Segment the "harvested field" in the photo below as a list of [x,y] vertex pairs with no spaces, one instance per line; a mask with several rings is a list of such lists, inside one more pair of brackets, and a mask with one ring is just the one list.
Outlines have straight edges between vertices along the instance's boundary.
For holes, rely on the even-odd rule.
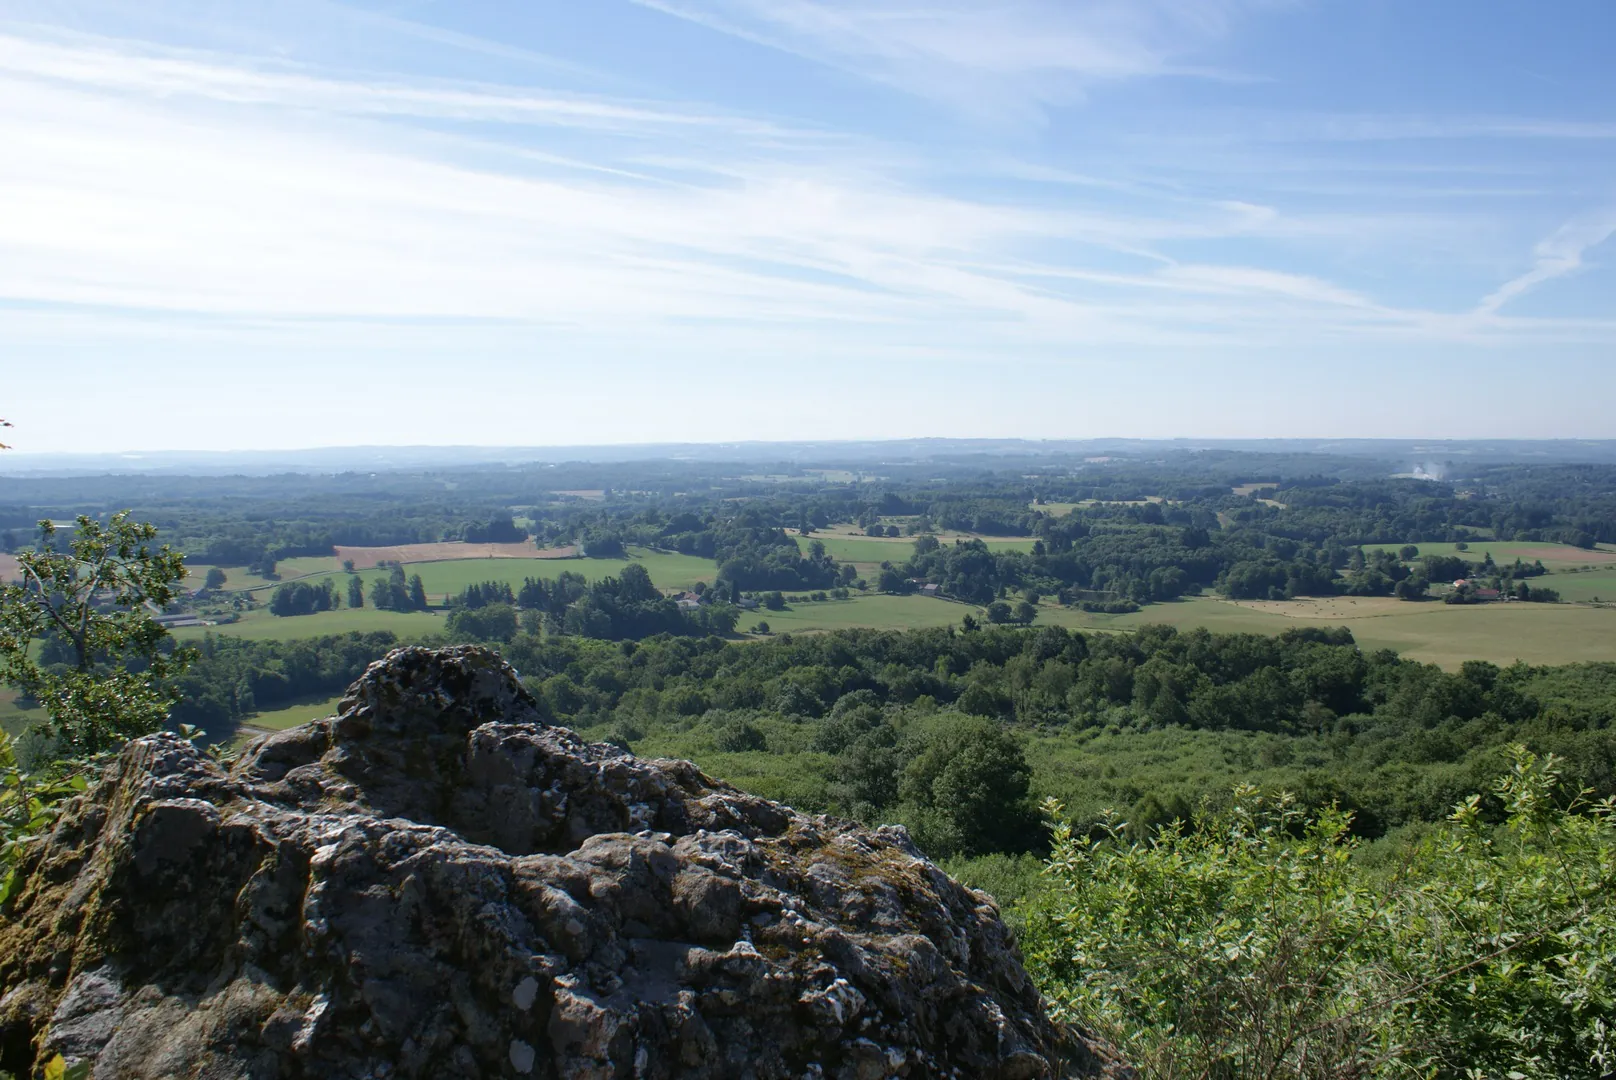
[[575,554],[575,548],[571,547],[538,550],[531,543],[482,543],[443,542],[428,544],[395,545],[382,547],[339,546],[334,549],[338,561],[352,559],[356,570],[373,568],[383,562],[418,563],[483,558],[567,558]]
[[0,582],[10,582],[21,578],[21,570],[14,555],[0,553]]

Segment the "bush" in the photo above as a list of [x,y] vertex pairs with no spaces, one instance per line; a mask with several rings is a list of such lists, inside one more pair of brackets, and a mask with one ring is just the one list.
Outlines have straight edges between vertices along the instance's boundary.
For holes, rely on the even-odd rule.
[[[1495,787],[1496,805],[1473,795],[1388,869],[1355,861],[1350,814],[1333,807],[1308,818],[1289,797],[1262,799],[1250,788],[1238,789],[1232,806],[1191,828],[1179,823],[1130,844],[1125,821],[1107,819],[1094,839],[1057,824],[1046,889],[1031,901],[1024,940],[1028,961],[1058,1019],[1084,1023],[1113,1041],[1143,1075],[1159,1077],[1432,1077],[1597,1078],[1607,1075],[1616,1056],[1606,1025],[1616,998],[1616,802],[1556,804],[1557,764],[1514,746],[1512,771]],[[1487,823],[1489,805],[1500,807],[1503,824]]]

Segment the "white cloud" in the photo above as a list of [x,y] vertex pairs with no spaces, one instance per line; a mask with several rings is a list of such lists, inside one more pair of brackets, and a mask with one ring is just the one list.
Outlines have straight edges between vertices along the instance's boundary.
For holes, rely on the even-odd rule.
[[[1289,343],[1316,333],[1465,338],[1530,336],[1611,339],[1609,324],[1458,318],[1392,307],[1319,276],[1178,251],[1224,241],[1322,243],[1411,228],[1415,219],[1378,221],[1373,213],[1296,215],[1254,198],[1192,196],[1159,184],[1082,184],[1053,201],[1032,202],[938,191],[912,153],[712,110],[490,86],[348,79],[327,71],[265,67],[226,55],[0,37],[0,299],[114,322],[139,337],[160,333],[132,316],[161,312],[209,338],[281,328],[301,341],[401,335],[435,339],[451,351],[470,319],[492,334],[537,332],[646,352],[710,349],[730,355],[793,346],[897,356],[1068,355],[1073,346]],[[556,125],[590,135],[556,154],[529,129]],[[36,331],[56,316],[11,314],[4,325]],[[517,130],[489,132],[486,121],[515,121]]]
[[221,57],[170,49],[112,47],[113,43],[81,38],[73,45],[0,34],[0,71],[14,78],[30,77],[107,92],[161,98],[193,98],[226,105],[263,105],[328,114],[528,124],[626,131],[712,129],[731,136],[784,137],[786,129],[764,122],[707,111],[684,110],[646,102],[617,101],[579,95],[540,94],[499,87],[429,80],[382,82],[324,77],[291,67],[227,62]]
[[659,11],[976,112],[1023,112],[1079,99],[1088,86],[1102,82],[1153,76],[1189,76],[1231,79],[1250,77],[1194,64],[1189,58],[1224,36],[1244,11],[1281,5],[1259,0],[1022,0],[1010,3],[985,3],[980,0],[634,0]]
[[1538,244],[1534,250],[1535,262],[1531,269],[1507,282],[1483,299],[1477,309],[1478,313],[1493,314],[1510,302],[1548,281],[1576,272],[1584,267],[1584,254],[1590,249],[1599,245],[1616,233],[1616,205],[1580,216],[1566,223]]

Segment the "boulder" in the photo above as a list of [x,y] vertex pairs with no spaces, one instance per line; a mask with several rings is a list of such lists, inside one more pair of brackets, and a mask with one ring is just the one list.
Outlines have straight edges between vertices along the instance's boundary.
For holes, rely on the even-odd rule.
[[0,1068],[28,1076],[57,1053],[103,1080],[510,1076],[580,1080],[635,1077],[992,1078],[1122,1075],[1100,1047],[1051,1025],[992,901],[941,873],[897,826],[870,830],[753,798],[682,761],[646,760],[545,723],[513,671],[491,650],[402,648],[372,666],[347,693],[336,716],[258,739],[228,763],[168,733],[133,740],[24,861],[22,886],[0,919]]

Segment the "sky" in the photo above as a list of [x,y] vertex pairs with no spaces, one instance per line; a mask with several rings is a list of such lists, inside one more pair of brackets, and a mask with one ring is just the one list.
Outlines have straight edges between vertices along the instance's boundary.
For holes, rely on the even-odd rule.
[[390,444],[535,445],[895,437],[1616,437],[1616,3],[1580,0],[1537,5],[1451,0],[819,0],[275,0],[0,0],[0,409],[18,452],[238,449]]

